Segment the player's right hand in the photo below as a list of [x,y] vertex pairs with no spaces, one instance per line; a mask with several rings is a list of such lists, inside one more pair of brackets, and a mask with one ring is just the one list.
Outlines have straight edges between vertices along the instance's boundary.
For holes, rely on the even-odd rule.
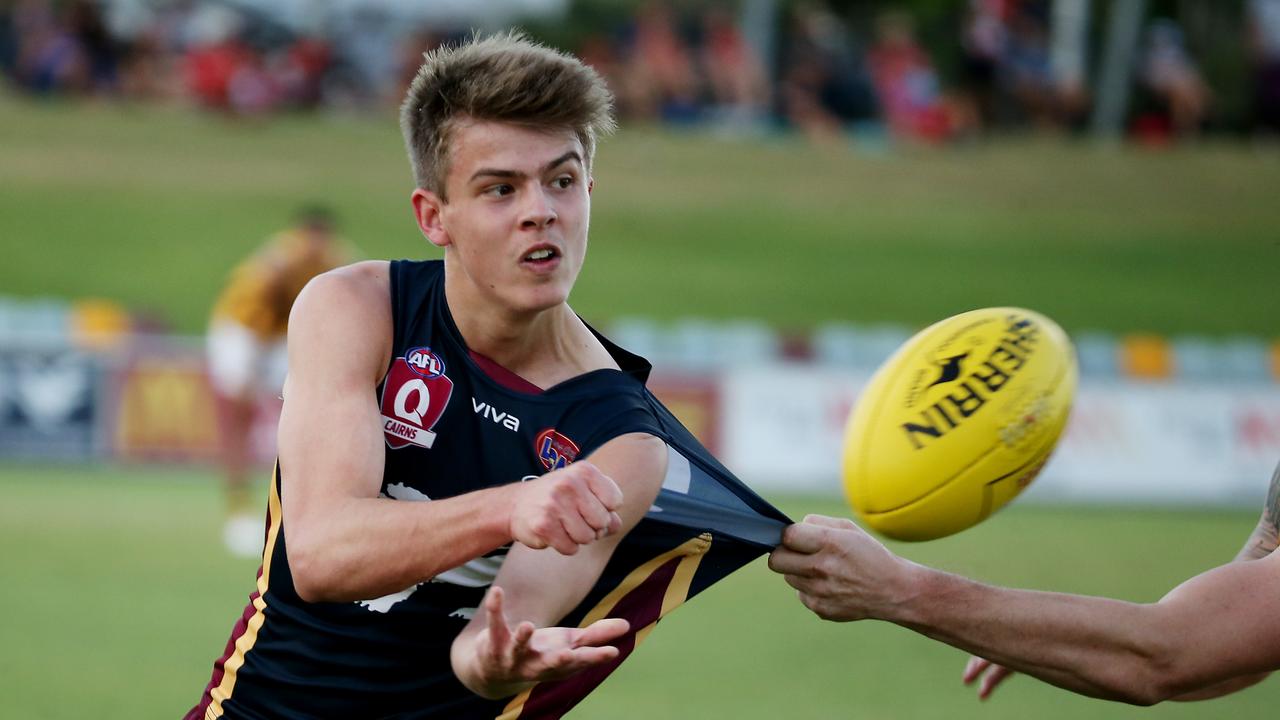
[[573,555],[582,547],[621,529],[621,519],[616,510],[622,505],[623,495],[617,484],[588,461],[579,461],[561,469],[553,471],[539,478],[514,486],[514,497],[509,524],[511,535],[514,540],[535,549],[550,547],[565,555]]

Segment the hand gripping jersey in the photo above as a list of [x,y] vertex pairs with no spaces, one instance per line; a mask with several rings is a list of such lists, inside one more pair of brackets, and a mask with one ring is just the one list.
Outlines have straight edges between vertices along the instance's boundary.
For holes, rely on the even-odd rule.
[[468,352],[446,306],[442,262],[392,262],[391,287],[395,331],[392,362],[378,392],[386,450],[382,495],[402,502],[428,502],[484,488],[528,480],[587,456],[607,441],[625,433],[646,432],[667,441],[670,463],[662,490],[645,518],[624,538],[589,594],[559,625],[578,626],[611,616],[629,619],[632,631],[618,642],[620,659],[560,681],[542,683],[515,697],[492,701],[471,694],[453,675],[449,660],[450,644],[475,612],[507,553],[505,547],[394,594],[353,603],[305,603],[294,592],[282,522],[281,476],[290,469],[279,465],[270,490],[266,549],[256,588],[203,697],[187,718],[559,718],[602,682],[659,618],[714,582],[777,545],[788,518],[753,493],[721,466],[644,387],[650,365],[599,337],[622,370],[595,370],[538,393],[516,391],[488,376]]

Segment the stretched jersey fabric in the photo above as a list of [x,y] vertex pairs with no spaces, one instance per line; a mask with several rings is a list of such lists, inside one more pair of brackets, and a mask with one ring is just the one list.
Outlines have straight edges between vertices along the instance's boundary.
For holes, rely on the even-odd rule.
[[393,595],[348,603],[303,603],[294,590],[283,528],[281,478],[290,468],[277,466],[269,500],[266,548],[256,587],[200,702],[186,718],[559,718],[608,676],[661,617],[693,595],[776,545],[788,518],[746,488],[715,460],[645,388],[649,364],[597,335],[622,370],[594,370],[538,393],[517,391],[484,373],[466,347],[445,304],[442,262],[392,262],[391,286],[394,327],[393,359],[378,392],[386,450],[382,495],[400,501],[427,501],[533,478],[589,455],[609,440],[632,431],[652,434],[667,441],[670,462],[662,490],[647,515],[622,541],[589,594],[560,624],[578,627],[608,616],[628,618],[632,631],[616,643],[622,651],[617,661],[560,681],[539,684],[518,696],[494,701],[475,696],[457,681],[449,662],[450,644],[475,612],[508,550],[504,547]]
[[308,281],[317,275],[347,263],[347,253],[338,241],[322,245],[311,242],[301,230],[288,230],[275,235],[252,255],[237,265],[215,304],[212,314],[213,320],[231,320],[250,330],[261,339],[283,338],[286,330],[288,315],[294,301]]

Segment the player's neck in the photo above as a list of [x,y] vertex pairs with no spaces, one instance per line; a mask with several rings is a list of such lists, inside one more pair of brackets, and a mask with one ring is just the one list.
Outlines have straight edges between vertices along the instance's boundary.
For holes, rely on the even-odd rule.
[[446,296],[455,324],[469,349],[484,356],[539,387],[546,388],[583,373],[603,367],[616,367],[611,358],[566,302],[543,310],[528,312],[515,312],[492,303],[481,302],[465,291],[451,293],[446,282]]

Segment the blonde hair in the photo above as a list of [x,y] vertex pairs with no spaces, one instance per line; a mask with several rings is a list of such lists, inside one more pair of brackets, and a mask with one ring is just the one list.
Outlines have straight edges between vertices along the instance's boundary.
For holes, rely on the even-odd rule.
[[612,114],[613,96],[598,73],[574,57],[536,43],[517,31],[484,37],[476,36],[462,45],[442,47],[427,53],[410,87],[400,111],[400,122],[417,186],[430,191],[446,200],[444,180],[448,173],[451,134],[459,120],[507,122],[537,128],[573,130],[584,148],[584,163],[589,169],[597,137],[612,132],[616,125]]

